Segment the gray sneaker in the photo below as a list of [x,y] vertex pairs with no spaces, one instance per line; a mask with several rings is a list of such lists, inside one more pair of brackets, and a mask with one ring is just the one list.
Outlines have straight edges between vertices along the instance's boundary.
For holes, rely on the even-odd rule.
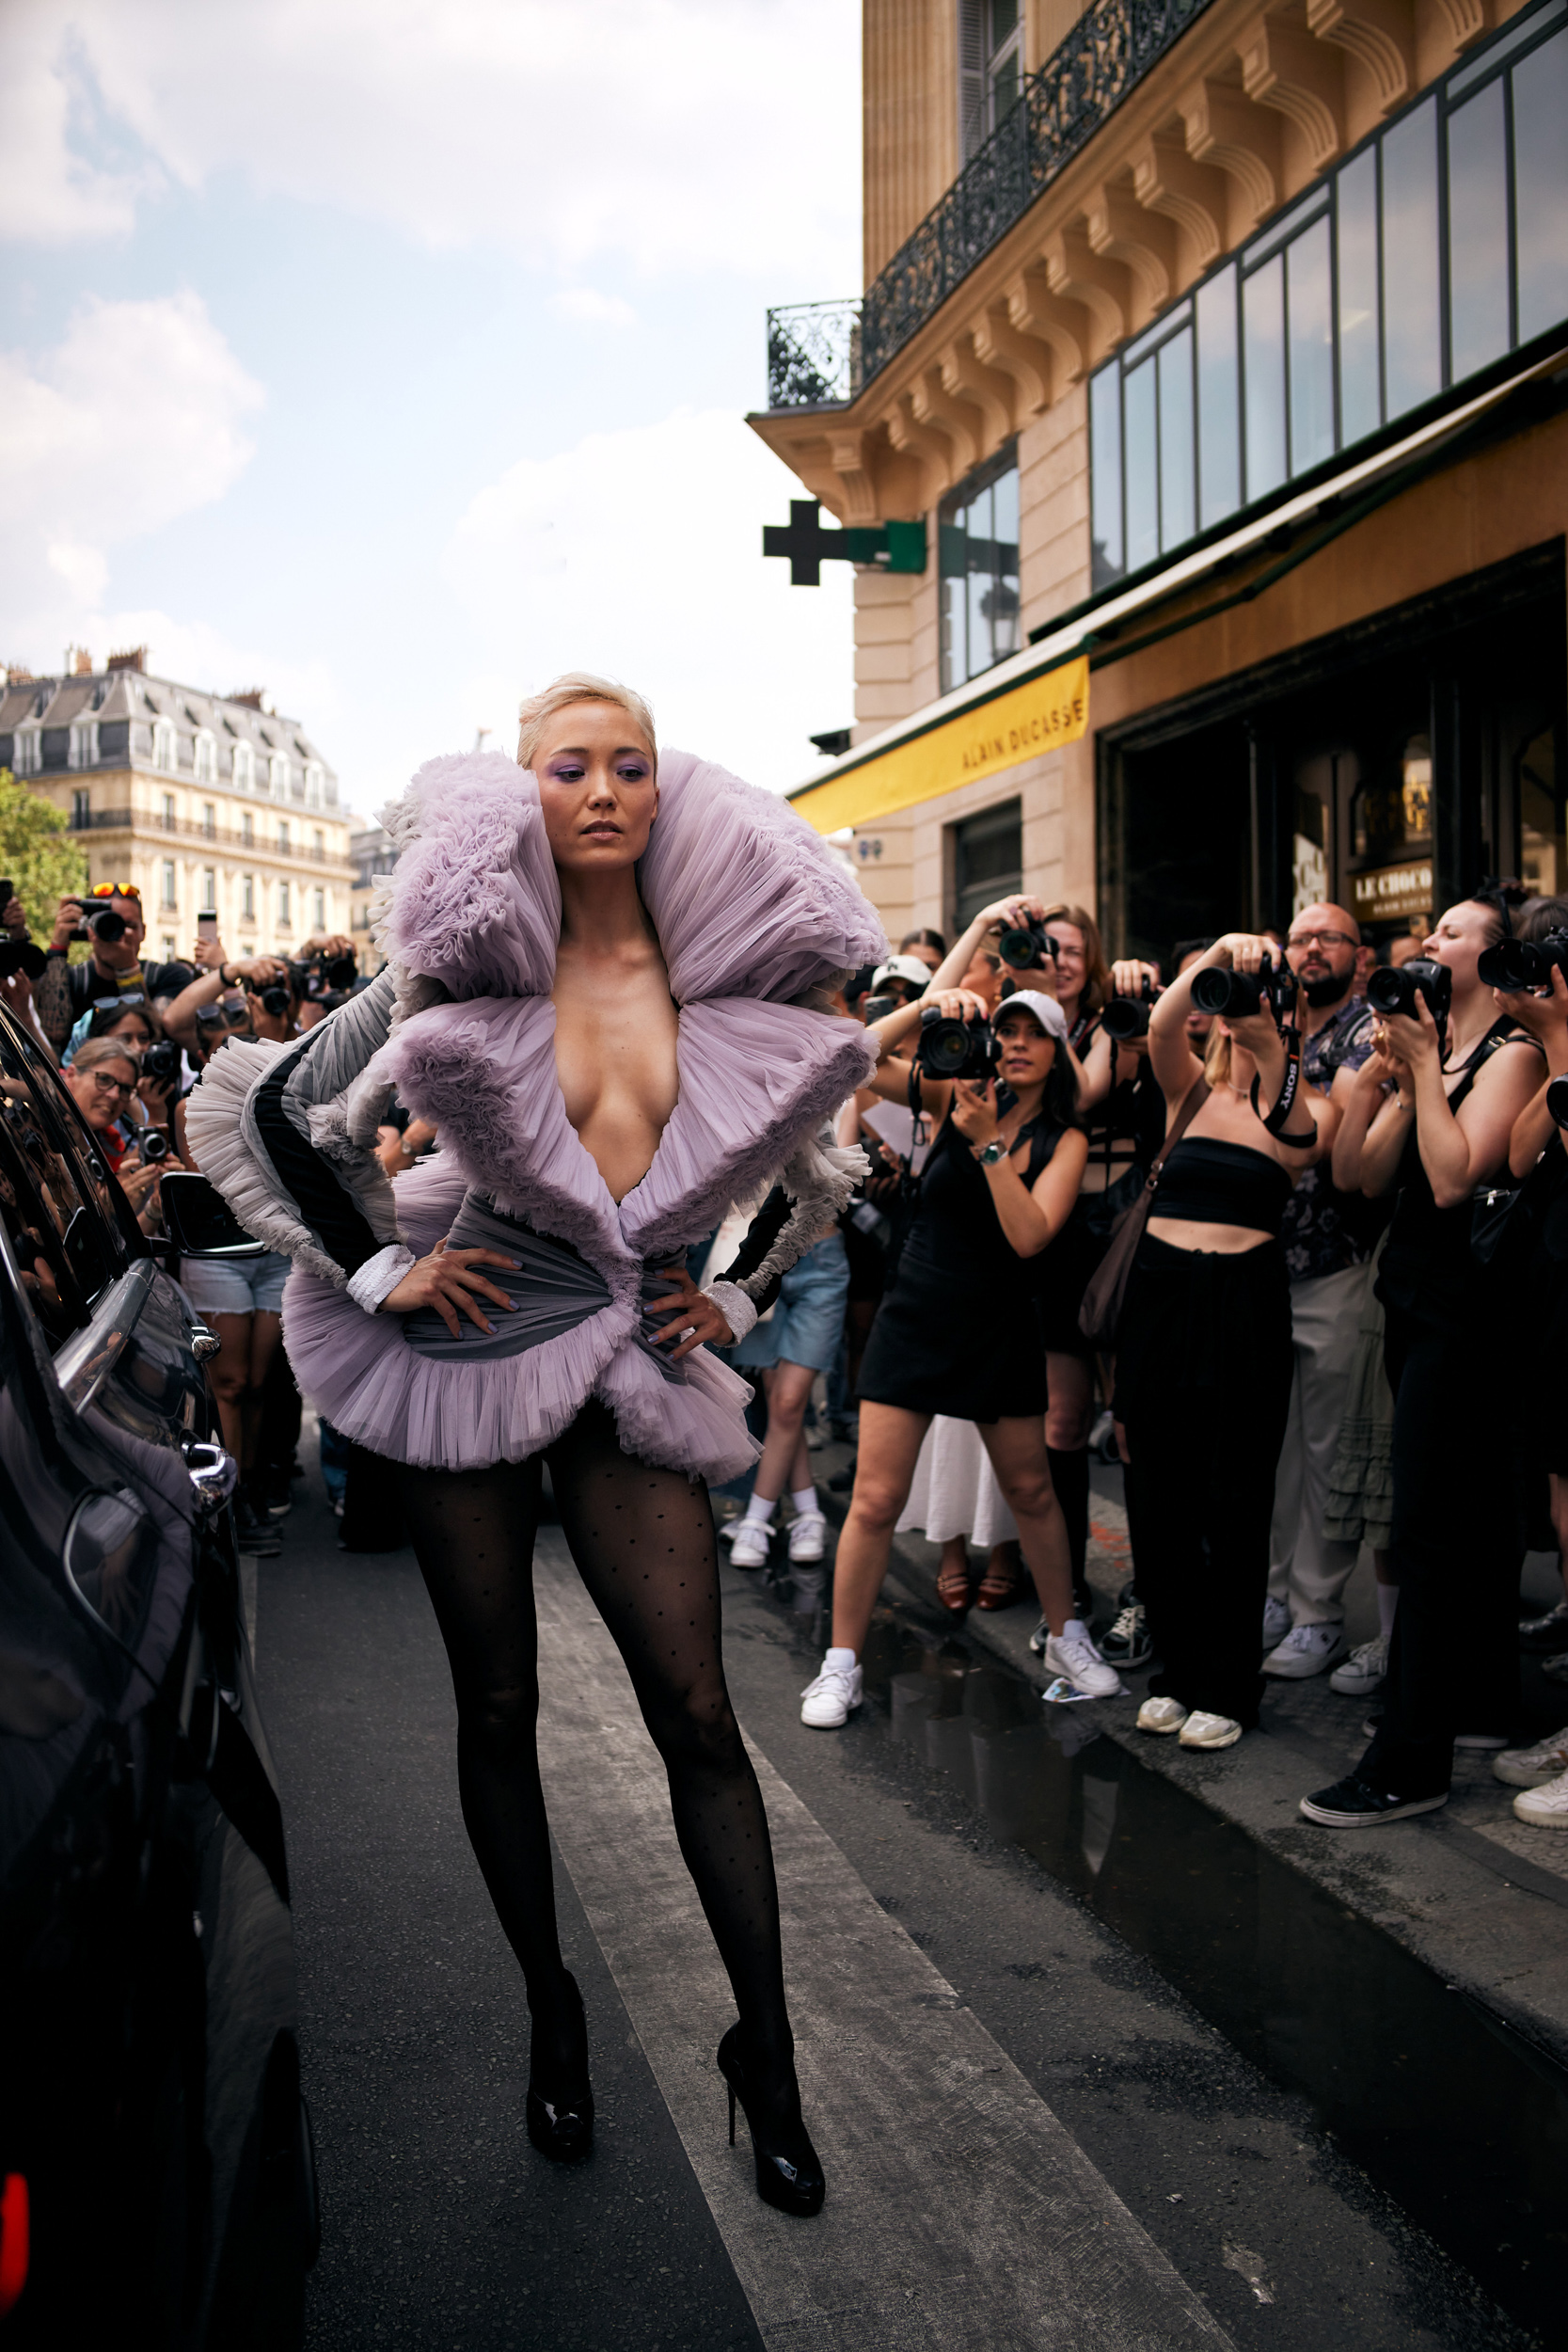
[[1354,1648],[1349,1657],[1330,1675],[1330,1688],[1340,1694],[1364,1697],[1380,1688],[1386,1676],[1389,1642],[1381,1635]]
[[1345,1654],[1348,1647],[1342,1627],[1336,1624],[1308,1624],[1292,1627],[1275,1649],[1262,1661],[1262,1671],[1269,1676],[1285,1678],[1310,1678],[1338,1661]]

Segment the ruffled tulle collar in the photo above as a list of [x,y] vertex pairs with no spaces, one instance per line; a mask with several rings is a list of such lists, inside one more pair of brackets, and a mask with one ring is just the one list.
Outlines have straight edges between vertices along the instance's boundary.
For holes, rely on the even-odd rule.
[[[816,833],[785,803],[689,753],[666,752],[659,760],[660,810],[638,876],[678,1004],[736,995],[783,1002],[886,952],[881,924],[851,876]],[[412,973],[440,981],[452,997],[547,995],[552,988],[562,904],[534,777],[499,753],[451,755],[426,763],[384,818],[401,851],[380,935],[386,953]]]

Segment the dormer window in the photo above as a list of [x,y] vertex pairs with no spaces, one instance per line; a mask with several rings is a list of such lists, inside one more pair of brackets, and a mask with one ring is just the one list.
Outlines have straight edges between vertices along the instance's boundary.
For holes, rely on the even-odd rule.
[[276,798],[288,798],[291,782],[291,764],[286,755],[275,754],[270,760],[270,780],[272,795]]
[[38,774],[41,766],[41,730],[35,723],[18,728],[14,739],[14,772],[18,775]]
[[309,806],[318,808],[323,804],[324,789],[324,771],[319,762],[311,761],[307,763],[305,771],[306,799]]
[[177,767],[177,735],[172,722],[161,719],[156,722],[153,731],[153,765],[169,771]]
[[216,760],[216,740],[210,731],[202,729],[196,735],[195,743],[194,772],[197,782],[208,783],[215,780],[217,771]]
[[255,754],[249,742],[237,741],[233,747],[232,761],[233,783],[236,789],[249,791],[255,787]]
[[71,730],[70,763],[72,768],[83,769],[96,766],[99,761],[99,730],[96,721],[83,720],[73,723]]

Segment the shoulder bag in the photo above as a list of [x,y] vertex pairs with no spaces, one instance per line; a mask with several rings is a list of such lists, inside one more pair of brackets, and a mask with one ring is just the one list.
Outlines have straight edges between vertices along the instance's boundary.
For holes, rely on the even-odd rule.
[[1079,1329],[1097,1349],[1112,1349],[1136,1250],[1143,1234],[1164,1164],[1210,1093],[1207,1082],[1198,1078],[1183,1101],[1174,1123],[1150,1166],[1143,1187],[1136,1200],[1122,1211],[1113,1229],[1104,1258],[1085,1289],[1079,1314]]

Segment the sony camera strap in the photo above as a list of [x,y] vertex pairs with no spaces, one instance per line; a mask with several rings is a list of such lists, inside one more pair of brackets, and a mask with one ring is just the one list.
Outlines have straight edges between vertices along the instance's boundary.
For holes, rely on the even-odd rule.
[[1300,1089],[1302,1047],[1299,1031],[1292,1024],[1282,1025],[1279,1032],[1286,1044],[1286,1066],[1278,1096],[1268,1114],[1264,1115],[1259,1109],[1260,1075],[1255,1075],[1250,1093],[1251,1106],[1266,1130],[1277,1139],[1298,1148],[1316,1143],[1317,1134],[1315,1122],[1297,1134],[1289,1131],[1289,1122]]

